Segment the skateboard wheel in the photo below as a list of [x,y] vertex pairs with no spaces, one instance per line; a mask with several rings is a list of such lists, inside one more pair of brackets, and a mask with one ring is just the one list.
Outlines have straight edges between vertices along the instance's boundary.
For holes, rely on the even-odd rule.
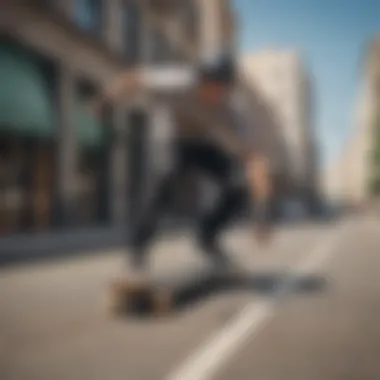
[[124,313],[128,310],[131,305],[131,303],[138,295],[143,289],[136,284],[131,283],[120,280],[116,280],[111,283],[111,288],[110,290],[108,307],[110,312],[114,315],[118,315]]

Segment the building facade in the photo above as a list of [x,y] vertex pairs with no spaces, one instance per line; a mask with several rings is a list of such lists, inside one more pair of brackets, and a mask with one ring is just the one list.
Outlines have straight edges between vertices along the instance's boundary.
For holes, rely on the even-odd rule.
[[314,127],[314,102],[311,78],[307,71],[298,53],[272,50],[249,54],[242,58],[242,66],[249,81],[255,85],[270,106],[274,117],[281,129],[281,133],[287,146],[289,165],[288,177],[293,189],[293,194],[302,198],[315,198],[316,191],[319,187],[318,158],[316,135]]
[[344,148],[344,154],[342,158],[343,174],[342,180],[343,196],[347,204],[363,204],[370,200],[376,193],[376,188],[380,188],[380,174],[378,170],[380,160],[376,161],[375,153],[376,147],[376,142],[380,141],[377,134],[379,126],[379,114],[380,94],[379,90],[380,76],[380,40],[377,38],[372,41],[365,57],[362,69],[362,76],[359,87],[358,100],[357,104],[353,130],[347,143]]
[[[170,111],[150,99],[148,94],[135,105],[121,103],[108,110],[101,121],[94,120],[87,111],[87,103],[101,87],[123,70],[137,66],[177,62],[194,62],[206,56],[211,51],[228,51],[234,53],[236,48],[237,23],[230,1],[202,0],[39,0],[33,1],[16,0],[1,3],[0,18],[0,228],[0,252],[3,258],[18,252],[48,252],[67,247],[71,249],[99,247],[117,244],[126,240],[128,222],[136,220],[160,172],[167,169],[172,161],[170,146],[173,128]],[[199,188],[197,179],[190,177],[172,214],[189,215],[199,206]],[[256,106],[261,102],[248,91],[247,95]]]
[[167,112],[145,98],[132,110],[128,104],[119,104],[107,113],[101,122],[92,119],[86,109],[86,103],[106,83],[121,71],[134,66],[189,60],[167,36],[161,24],[163,19],[169,20],[183,38],[190,42],[198,49],[201,45],[202,31],[199,5],[196,1],[176,2],[163,0],[158,8],[157,1],[90,0],[20,1],[1,3],[0,22],[0,77],[1,83],[0,106],[1,175],[0,186],[0,237],[9,251],[5,242],[15,242],[14,236],[34,237],[38,235],[62,235],[62,231],[98,229],[110,231],[119,227],[123,234],[128,220],[139,214],[144,191],[150,188],[148,182],[153,176],[148,172],[156,172],[156,166],[167,166],[166,147],[170,134],[170,121]]

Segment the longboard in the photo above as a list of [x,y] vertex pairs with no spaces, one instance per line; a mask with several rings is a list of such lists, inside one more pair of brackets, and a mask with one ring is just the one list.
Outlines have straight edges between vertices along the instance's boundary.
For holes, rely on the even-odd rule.
[[176,270],[174,274],[153,277],[144,283],[137,283],[126,280],[116,280],[111,283],[109,311],[115,316],[129,314],[141,316],[160,316],[167,315],[200,300],[203,300],[214,293],[223,290],[239,290],[258,291],[264,294],[274,295],[283,287],[283,283],[290,281],[293,288],[298,292],[312,292],[319,291],[325,284],[325,280],[318,276],[312,276],[289,278],[287,274],[281,273],[253,273],[243,271],[233,272],[224,272],[201,268],[190,268],[185,272]]
[[125,314],[146,315],[151,315],[160,316],[169,314],[178,308],[206,296],[217,288],[247,281],[249,276],[238,273],[216,271],[211,269],[202,269],[198,268],[189,270],[185,273],[176,271],[175,275],[170,275],[152,278],[143,283],[132,282],[127,279],[112,281],[110,291],[110,313],[115,316]]

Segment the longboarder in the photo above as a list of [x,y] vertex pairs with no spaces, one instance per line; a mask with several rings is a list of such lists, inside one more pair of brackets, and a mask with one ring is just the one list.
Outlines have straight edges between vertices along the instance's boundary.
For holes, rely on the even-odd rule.
[[218,268],[231,268],[231,262],[218,243],[217,238],[221,230],[242,206],[244,198],[244,185],[237,175],[239,166],[245,167],[249,182],[260,207],[259,238],[267,236],[270,195],[270,166],[264,148],[258,144],[252,133],[253,125],[246,117],[235,91],[236,77],[236,68],[234,62],[229,57],[223,56],[212,62],[202,65],[198,68],[171,66],[130,70],[116,78],[93,104],[94,112],[99,113],[106,104],[114,104],[122,99],[127,99],[132,102],[144,93],[154,97],[160,103],[169,107],[175,118],[175,125],[178,132],[174,142],[176,157],[175,167],[163,176],[152,199],[137,224],[132,239],[132,254],[133,272],[129,274],[128,280],[145,281],[145,273],[147,254],[160,215],[177,190],[177,186],[188,170],[193,169],[203,172],[218,185],[220,192],[219,201],[214,210],[200,222],[198,234],[198,242],[201,249]]

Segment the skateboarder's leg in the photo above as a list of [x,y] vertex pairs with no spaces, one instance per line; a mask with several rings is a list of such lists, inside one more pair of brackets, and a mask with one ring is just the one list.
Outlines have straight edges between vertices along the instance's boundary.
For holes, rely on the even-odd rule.
[[149,245],[155,231],[158,217],[171,198],[173,189],[175,188],[176,179],[174,174],[170,173],[162,178],[153,197],[150,200],[146,209],[142,214],[142,218],[138,222],[132,234],[130,250],[131,252],[131,267],[124,268],[120,278],[113,282],[110,295],[110,306],[113,313],[123,312],[128,307],[135,308],[139,300],[143,299],[154,303],[152,293],[149,289],[149,279],[146,271],[147,269],[146,262]]
[[245,197],[245,192],[243,188],[239,187],[228,187],[222,189],[221,195],[214,209],[202,219],[199,228],[199,238],[201,246],[205,253],[209,254],[221,264],[228,264],[227,257],[218,244],[217,239],[220,233],[236,215],[243,206]]
[[159,183],[156,191],[148,203],[148,206],[142,214],[142,217],[136,225],[131,239],[132,267],[130,270],[124,271],[121,277],[113,283],[110,302],[112,310],[118,312],[125,309],[126,299],[132,300],[141,299],[148,300],[148,304],[153,302],[153,307],[164,308],[168,307],[167,293],[159,294],[157,299],[155,293],[150,290],[146,270],[146,260],[149,246],[157,225],[158,219],[163,211],[170,201],[179,184],[181,172],[178,172],[178,167],[163,177]]
[[140,268],[145,265],[145,262],[149,245],[156,230],[158,220],[162,213],[170,202],[177,188],[178,182],[179,180],[177,171],[172,171],[161,179],[158,185],[155,193],[154,193],[140,219],[137,223],[133,233],[131,241],[132,257],[132,262],[135,267]]
[[186,174],[192,163],[192,157],[186,149],[186,145],[177,140],[175,147],[176,153],[176,161],[174,166],[170,172],[162,177],[158,185],[156,191],[148,203],[148,206],[142,214],[142,218],[137,222],[132,239],[132,256],[134,267],[141,267],[145,265],[145,261],[147,256],[147,252],[157,226],[158,220],[162,213],[170,203],[178,190],[182,179]]
[[189,148],[189,155],[192,160],[192,164],[209,176],[218,184],[221,190],[220,198],[215,208],[202,219],[199,228],[199,242],[204,252],[209,255],[217,262],[223,264],[227,264],[227,257],[217,244],[216,240],[217,236],[221,230],[234,216],[244,203],[244,199],[245,193],[243,187],[235,185],[233,179],[235,166],[232,158],[219,148],[213,145],[199,144]]

